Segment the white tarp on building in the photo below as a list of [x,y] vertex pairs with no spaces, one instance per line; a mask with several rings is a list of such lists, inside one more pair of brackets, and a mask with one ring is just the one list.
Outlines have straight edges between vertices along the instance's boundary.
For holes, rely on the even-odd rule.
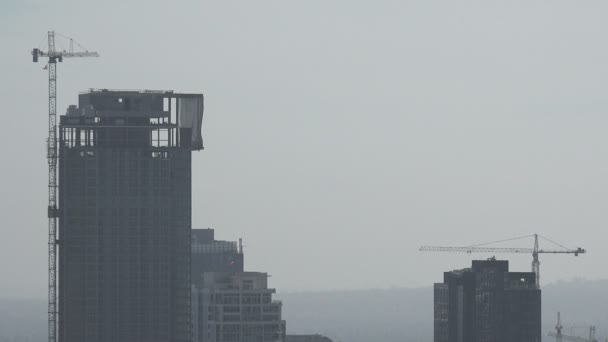
[[178,99],[178,124],[179,128],[190,128],[192,133],[192,148],[197,150],[203,148],[202,131],[202,125],[204,106],[204,99],[202,95],[200,96],[186,97]]

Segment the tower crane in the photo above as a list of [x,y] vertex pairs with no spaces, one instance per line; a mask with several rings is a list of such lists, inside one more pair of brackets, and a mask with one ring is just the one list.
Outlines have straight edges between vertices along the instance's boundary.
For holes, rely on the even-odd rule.
[[[426,252],[451,252],[474,253],[515,253],[532,254],[533,259],[532,264],[532,270],[535,274],[537,287],[540,286],[540,267],[539,254],[574,254],[574,256],[586,253],[585,249],[579,247],[575,249],[570,249],[547,238],[541,236],[537,234],[504,240],[481,244],[461,247],[429,246],[424,246],[420,247],[419,251]],[[534,248],[487,247],[486,245],[522,239],[534,237]],[[557,250],[539,249],[539,237],[562,248]]]
[[563,327],[561,323],[561,315],[558,311],[558,318],[557,323],[555,328],[556,332],[549,332],[548,336],[556,338],[556,342],[568,341],[575,342],[599,342],[596,338],[596,326],[589,326],[589,334],[588,338],[579,337],[566,335],[562,334]]
[[[563,327],[561,323],[561,314],[559,311],[557,315],[557,323],[555,328],[556,332],[555,334],[556,340],[556,342],[561,342],[563,341],[563,337],[562,332]],[[551,332],[550,335],[551,337]]]
[[[89,52],[71,38],[63,36],[52,31],[48,31],[47,39],[48,41],[48,48],[46,52],[38,48],[32,49],[33,62],[38,62],[40,57],[48,58],[48,62],[44,69],[48,69],[48,131],[47,148],[48,170],[48,208],[47,212],[48,222],[48,338],[49,342],[55,342],[57,338],[57,265],[56,261],[57,257],[57,222],[59,215],[59,209],[57,205],[57,126],[56,122],[57,92],[56,84],[57,80],[56,64],[65,58],[88,57],[97,57],[100,55],[96,52]],[[65,38],[69,40],[69,48],[61,50],[56,48],[56,35]],[[80,49],[75,51],[74,45]]]

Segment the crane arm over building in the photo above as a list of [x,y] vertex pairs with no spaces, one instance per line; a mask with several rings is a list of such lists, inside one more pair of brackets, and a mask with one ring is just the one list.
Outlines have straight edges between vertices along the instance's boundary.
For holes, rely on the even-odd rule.
[[[41,50],[34,49],[33,54],[34,58],[42,57],[55,58],[59,59],[62,58],[87,57],[99,57],[99,54],[95,52],[67,52],[65,51],[45,52]],[[36,62],[38,61],[33,61]]]
[[[540,274],[540,267],[539,254],[572,254],[575,256],[586,253],[585,249],[579,247],[575,249],[571,249],[552,241],[537,234],[536,234],[510,239],[475,245],[458,247],[438,246],[424,246],[420,247],[419,251],[426,252],[447,252],[472,253],[509,253],[532,254],[533,258],[532,265],[532,270],[536,275],[536,280],[537,286],[539,286]],[[528,248],[496,247],[488,247],[487,245],[491,244],[522,239],[534,237],[534,248]],[[539,237],[560,247],[562,249],[539,249]]]
[[[64,36],[53,31],[48,31],[48,50],[45,52],[39,48],[35,48],[32,50],[33,62],[38,62],[40,57],[45,57],[49,58],[49,64],[53,60],[61,62],[63,58],[71,58],[94,57],[99,57],[98,52],[90,52],[72,38]],[[56,50],[56,36],[59,36],[69,40],[69,49]],[[76,45],[77,50],[74,49],[74,45]]]
[[[504,248],[482,247],[458,247],[436,246],[423,246],[418,250],[425,252],[450,252],[473,253],[515,253],[530,254],[534,253],[534,248]],[[574,250],[561,251],[559,250],[538,250],[539,255],[540,254],[544,253],[549,254],[574,254],[577,256],[586,252],[583,248],[578,248]]]

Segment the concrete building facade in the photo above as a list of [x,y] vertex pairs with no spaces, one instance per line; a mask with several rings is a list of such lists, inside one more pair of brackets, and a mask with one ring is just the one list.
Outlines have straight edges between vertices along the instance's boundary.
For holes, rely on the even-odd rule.
[[508,261],[491,259],[473,261],[471,268],[444,273],[444,282],[434,285],[434,342],[536,342],[541,340],[541,290],[537,287],[535,274],[531,272],[509,272]]
[[60,118],[59,139],[59,342],[191,342],[191,293],[190,289],[191,227],[191,151],[202,149],[201,129],[203,98],[202,94],[177,94],[170,91],[126,91],[93,90],[80,94],[78,106],[70,106],[66,115]]

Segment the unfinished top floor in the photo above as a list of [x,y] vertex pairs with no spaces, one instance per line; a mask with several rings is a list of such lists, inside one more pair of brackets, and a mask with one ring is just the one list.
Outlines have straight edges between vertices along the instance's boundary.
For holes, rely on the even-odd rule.
[[69,147],[90,146],[114,146],[118,144],[123,146],[148,145],[155,147],[187,147],[197,151],[203,148],[202,125],[204,106],[204,94],[176,93],[172,91],[152,90],[125,90],[91,89],[79,94],[78,106],[74,105],[69,106],[65,115],[60,118],[61,133],[60,140]]
[[119,116],[160,118],[169,117],[174,112],[178,110],[180,105],[179,100],[188,99],[202,99],[204,94],[186,93],[176,93],[171,90],[120,90],[98,89],[90,89],[79,94],[78,107],[70,106],[71,110],[68,110],[68,116],[80,115],[102,117],[115,117]]
[[472,267],[448,272],[444,272],[444,284],[435,284],[436,288],[443,288],[443,285],[448,286],[463,286],[469,288],[482,288],[486,289],[493,288],[499,288],[502,290],[521,290],[526,289],[533,290],[537,290],[536,277],[535,273],[531,272],[509,272],[509,262],[506,260],[498,260],[491,258],[487,260],[472,260]]

